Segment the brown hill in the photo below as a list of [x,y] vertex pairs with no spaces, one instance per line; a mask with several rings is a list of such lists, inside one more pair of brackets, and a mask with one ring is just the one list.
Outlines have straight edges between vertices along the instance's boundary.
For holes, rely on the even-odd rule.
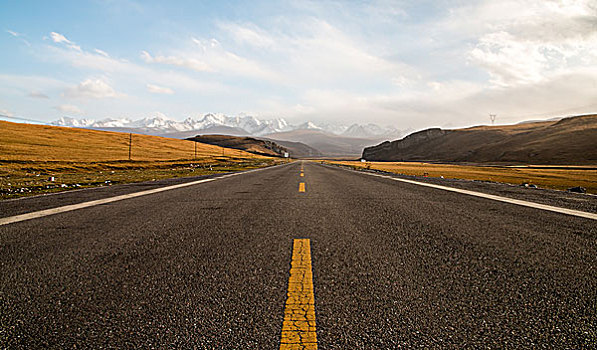
[[365,148],[361,157],[367,160],[378,161],[422,161],[455,162],[521,164],[597,164],[597,114],[565,118],[558,121],[549,121],[503,126],[480,126],[463,129],[447,130],[436,128],[413,133],[402,139]]
[[273,156],[284,156],[284,153],[289,151],[286,148],[279,145],[274,142],[267,140],[261,140],[250,137],[241,137],[225,135],[198,135],[194,137],[188,138],[186,140],[194,141],[206,144],[216,145],[222,147],[235,149],[262,155]]
[[299,142],[288,141],[282,140],[270,139],[266,137],[259,137],[260,140],[271,141],[287,149],[291,157],[296,158],[302,158],[317,157],[322,156],[322,153],[318,150],[303,143]]

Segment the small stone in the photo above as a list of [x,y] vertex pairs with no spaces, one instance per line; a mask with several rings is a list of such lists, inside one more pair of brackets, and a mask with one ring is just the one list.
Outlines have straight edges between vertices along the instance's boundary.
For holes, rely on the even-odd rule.
[[572,187],[567,189],[568,192],[579,193],[586,193],[586,188],[579,186],[575,186],[577,187]]

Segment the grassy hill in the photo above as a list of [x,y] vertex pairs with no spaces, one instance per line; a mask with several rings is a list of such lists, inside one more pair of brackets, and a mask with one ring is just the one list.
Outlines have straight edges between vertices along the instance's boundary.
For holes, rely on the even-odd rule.
[[185,177],[249,169],[273,164],[280,161],[272,158],[238,150],[234,150],[191,141],[144,135],[132,134],[131,159],[129,161],[129,150],[130,134],[123,133],[61,127],[15,123],[0,121],[0,198],[6,198],[86,187],[145,181],[176,177]]
[[284,155],[287,150],[274,142],[262,140],[250,137],[243,137],[224,135],[199,135],[186,139],[188,140],[229,148],[237,149],[256,154],[280,157]]
[[561,119],[557,121],[538,122],[504,126],[481,126],[455,130],[429,129],[414,133],[400,140],[384,143],[364,149],[362,157],[374,161],[424,161],[447,162],[510,164],[575,165],[597,165],[597,115],[587,115]]
[[[125,133],[101,131],[85,129],[15,123],[0,121],[0,160],[37,161],[66,161],[87,162],[128,160],[129,144],[129,134]],[[195,142],[147,135],[132,134],[131,159],[147,161],[186,159],[195,159]],[[197,158],[218,157],[231,151],[215,145],[197,143]],[[232,155],[238,158],[254,159],[258,156],[251,153],[240,151],[234,151]]]

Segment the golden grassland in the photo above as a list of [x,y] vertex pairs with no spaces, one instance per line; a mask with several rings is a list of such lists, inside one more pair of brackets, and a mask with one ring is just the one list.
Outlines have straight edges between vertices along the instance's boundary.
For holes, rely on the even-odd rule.
[[0,199],[86,187],[155,180],[167,178],[205,175],[223,172],[237,171],[270,165],[281,162],[280,159],[262,156],[238,150],[227,149],[217,146],[161,137],[133,134],[131,146],[131,160],[128,159],[130,135],[126,133],[110,132],[40,125],[13,123],[0,121]]
[[[13,123],[0,121],[0,159],[4,161],[10,160],[19,161],[52,161],[93,162],[128,160],[130,135],[127,133],[111,132],[53,126]],[[131,159],[141,161],[187,159],[195,158],[195,142],[183,140],[153,136],[132,134]],[[225,155],[251,159],[257,159],[261,156],[238,150],[224,149],[218,146],[205,144],[197,144],[197,157],[201,158]]]
[[340,161],[329,161],[329,163],[348,166],[358,169],[368,168],[378,170],[407,175],[438,177],[498,182],[518,185],[524,183],[533,184],[539,187],[563,190],[571,187],[580,186],[586,188],[588,193],[597,193],[597,172],[596,167],[535,167],[531,166],[525,167],[490,166],[457,165],[449,164],[436,164],[416,162],[374,162]]

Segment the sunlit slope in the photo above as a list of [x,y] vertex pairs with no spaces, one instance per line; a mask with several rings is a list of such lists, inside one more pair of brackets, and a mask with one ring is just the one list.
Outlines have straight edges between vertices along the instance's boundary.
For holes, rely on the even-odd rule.
[[[64,161],[83,162],[129,160],[129,134],[123,133],[40,125],[24,124],[0,121],[0,160],[19,161]],[[158,160],[195,159],[195,143],[197,158],[231,156],[238,158],[264,158],[264,157],[239,150],[222,149],[222,147],[183,140],[136,134],[132,134],[131,159],[149,161]]]

